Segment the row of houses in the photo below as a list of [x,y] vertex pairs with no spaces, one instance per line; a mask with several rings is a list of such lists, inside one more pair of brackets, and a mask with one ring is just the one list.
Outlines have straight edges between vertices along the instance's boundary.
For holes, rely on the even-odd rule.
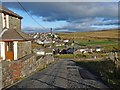
[[66,42],[67,43],[70,41],[68,40],[64,40],[59,38],[59,36],[55,33],[51,33],[47,32],[45,33],[34,33],[28,34],[34,38],[34,41],[35,43],[43,45],[44,44],[49,44],[54,43],[56,47],[57,45],[59,47],[60,46],[64,46]]
[[0,60],[18,60],[18,59],[30,54],[31,54],[31,42],[32,38],[26,34],[21,31],[21,21],[23,17],[22,17],[6,8],[4,6],[0,5]]
[[85,47],[87,48],[80,48],[75,51],[75,53],[89,53],[98,52],[102,52],[104,49],[101,47],[89,48]]
[[80,54],[89,53],[98,52],[102,52],[103,50],[103,48],[77,48],[79,49],[72,47],[74,48],[70,48],[58,49],[53,50],[53,53],[56,54]]

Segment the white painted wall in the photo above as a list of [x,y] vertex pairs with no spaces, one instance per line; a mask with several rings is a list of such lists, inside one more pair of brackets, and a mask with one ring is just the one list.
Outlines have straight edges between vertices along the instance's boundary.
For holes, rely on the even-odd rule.
[[[6,15],[6,24],[7,26],[5,27],[9,28],[9,15]],[[4,14],[2,12],[2,17],[3,27],[4,29],[5,25]]]
[[4,16],[3,12],[2,15],[2,16],[3,28],[5,27]]
[[99,48],[97,48],[96,51],[99,52],[102,50]]
[[5,42],[0,42],[1,48],[0,46],[1,53],[0,54],[2,55],[0,55],[3,59],[4,61],[5,59]]
[[14,60],[15,60],[19,59],[17,57],[17,45],[18,41],[14,41]]
[[65,40],[62,42],[69,42],[69,40]]
[[36,54],[39,55],[45,55],[45,52],[43,51],[37,51]]
[[7,27],[8,29],[9,27],[9,15],[6,15]]

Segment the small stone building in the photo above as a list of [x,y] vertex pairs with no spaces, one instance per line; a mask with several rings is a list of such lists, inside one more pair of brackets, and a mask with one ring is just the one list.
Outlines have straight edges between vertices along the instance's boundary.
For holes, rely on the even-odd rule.
[[21,31],[21,21],[22,17],[13,12],[1,5],[0,6],[0,60],[17,60],[27,55],[31,54],[31,41],[29,40],[33,39],[26,34]]

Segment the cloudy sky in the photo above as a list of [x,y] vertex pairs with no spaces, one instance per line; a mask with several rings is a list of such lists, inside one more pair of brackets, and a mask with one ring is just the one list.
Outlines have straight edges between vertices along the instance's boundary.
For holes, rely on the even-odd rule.
[[118,27],[118,3],[116,2],[20,2],[21,4],[28,12],[40,25],[37,24],[23,9],[20,5],[20,4],[16,2],[12,3],[14,2],[5,3],[4,1],[3,5],[23,17],[22,23],[22,27],[23,31],[28,32],[48,32],[51,27],[52,27],[54,32],[79,32],[95,30],[109,29]]

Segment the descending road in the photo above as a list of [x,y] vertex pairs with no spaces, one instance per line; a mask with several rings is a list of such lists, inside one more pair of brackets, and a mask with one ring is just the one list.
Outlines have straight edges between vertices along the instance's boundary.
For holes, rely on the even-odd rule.
[[97,90],[95,89],[107,88],[107,86],[102,83],[102,82],[96,79],[98,78],[86,70],[81,67],[76,66],[76,65],[72,60],[68,60],[64,59],[65,60],[61,60],[53,64],[52,64],[45,69],[39,72],[38,72],[35,74],[26,79],[25,79],[22,81],[18,83],[10,88],[8,89],[19,88],[17,89],[22,88],[87,88],[85,89],[90,88]]

